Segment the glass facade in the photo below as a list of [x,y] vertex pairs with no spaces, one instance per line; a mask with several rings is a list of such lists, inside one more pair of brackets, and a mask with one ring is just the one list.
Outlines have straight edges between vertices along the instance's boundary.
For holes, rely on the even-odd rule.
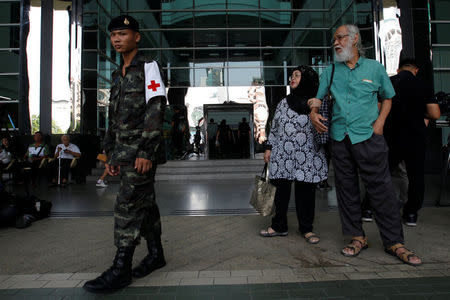
[[[185,94],[197,88],[216,88],[219,94],[224,87],[227,91],[225,100],[234,100],[229,98],[229,88],[263,85],[268,93],[268,88],[285,89],[291,67],[304,64],[313,67],[319,72],[332,60],[331,39],[334,28],[344,23],[356,23],[360,27],[367,57],[374,57],[374,35],[372,1],[364,0],[181,0],[146,1],[113,0],[99,1],[84,1],[83,10],[83,23],[82,86],[87,107],[97,107],[96,114],[87,112],[91,117],[83,118],[88,128],[97,128],[100,135],[105,130],[107,115],[106,105],[109,97],[110,74],[120,63],[120,58],[110,46],[107,26],[112,17],[122,14],[129,14],[139,21],[143,38],[139,48],[150,57],[158,61],[163,68],[167,87],[177,95],[175,89],[188,90]],[[95,125],[93,119],[97,120]]]
[[431,43],[432,49],[432,58],[434,74],[434,84],[435,92],[442,91],[446,93],[450,93],[450,36],[448,32],[450,31],[450,1],[446,0],[435,0],[427,2],[429,3],[430,15]]
[[0,1],[0,60],[2,66],[0,70],[0,118],[1,122],[0,127],[2,130],[6,128],[10,129],[19,125],[18,124],[19,83],[19,64],[20,42],[20,1]]

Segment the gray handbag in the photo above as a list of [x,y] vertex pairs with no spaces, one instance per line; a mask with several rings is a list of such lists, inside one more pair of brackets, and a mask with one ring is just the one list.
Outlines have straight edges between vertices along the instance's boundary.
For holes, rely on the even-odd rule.
[[275,205],[274,201],[275,197],[276,187],[269,182],[269,176],[268,164],[266,163],[263,170],[261,176],[256,176],[255,181],[255,186],[251,196],[250,203],[260,215],[265,216],[273,215],[275,212]]

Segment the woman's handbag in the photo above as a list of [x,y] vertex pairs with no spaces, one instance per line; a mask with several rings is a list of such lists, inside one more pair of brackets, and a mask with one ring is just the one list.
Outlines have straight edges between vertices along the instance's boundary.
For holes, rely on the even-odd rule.
[[251,196],[250,203],[260,215],[265,216],[273,215],[275,211],[275,206],[274,201],[275,197],[276,187],[269,182],[269,177],[268,164],[266,163],[263,169],[261,176],[256,176],[255,181],[255,186]]
[[107,155],[105,154],[98,154],[97,156],[97,160],[102,161],[100,162],[106,163],[107,161]]
[[335,70],[335,66],[333,63],[332,67],[332,71],[330,83],[328,89],[327,95],[322,99],[322,103],[318,113],[328,120],[321,122],[328,128],[328,132],[318,133],[316,129],[313,130],[316,141],[319,145],[323,145],[329,142],[330,136],[330,129],[332,115],[333,105],[333,99],[331,93],[331,86],[333,82],[334,74]]

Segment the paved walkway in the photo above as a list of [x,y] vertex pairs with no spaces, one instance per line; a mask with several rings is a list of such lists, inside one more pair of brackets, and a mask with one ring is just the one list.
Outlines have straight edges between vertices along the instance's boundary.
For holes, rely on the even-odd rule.
[[[269,219],[256,216],[221,216],[199,217],[166,216],[162,218],[163,226],[163,242],[168,263],[166,267],[143,279],[134,281],[132,287],[121,292],[131,295],[149,294],[158,296],[150,299],[295,299],[299,297],[330,297],[339,296],[362,298],[369,295],[378,296],[367,291],[379,291],[381,298],[388,295],[405,295],[411,290],[419,298],[439,297],[450,292],[450,262],[448,230],[450,226],[450,208],[424,208],[421,213],[418,228],[405,228],[406,244],[424,258],[424,266],[411,267],[384,253],[375,223],[364,224],[370,243],[369,247],[356,258],[343,257],[339,252],[347,240],[341,235],[338,212],[319,212],[315,221],[316,229],[322,239],[319,245],[308,245],[296,231],[295,214],[289,214],[290,235],[286,237],[264,238],[258,236],[258,231],[269,223]],[[18,297],[26,293],[49,296],[59,299],[74,294],[85,297],[81,288],[85,281],[96,276],[110,265],[114,252],[112,237],[113,218],[109,217],[96,218],[48,219],[37,222],[27,229],[0,229],[0,300],[8,294]],[[135,264],[145,255],[145,248],[141,245],[136,251]],[[221,290],[239,295],[226,298]]]

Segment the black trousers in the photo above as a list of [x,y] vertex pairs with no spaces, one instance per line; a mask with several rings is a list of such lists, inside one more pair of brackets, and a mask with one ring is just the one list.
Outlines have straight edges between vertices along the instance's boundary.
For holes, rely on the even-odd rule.
[[366,236],[362,227],[361,214],[361,203],[358,174],[359,174],[365,186],[370,204],[375,214],[377,223],[383,243],[385,247],[404,242],[403,231],[401,221],[400,210],[401,204],[395,195],[388,164],[388,149],[384,137],[379,135],[374,134],[371,138],[362,142],[353,145],[347,135],[342,141],[331,141],[331,151],[335,172],[336,191],[343,232],[345,235],[358,236]]
[[[70,171],[70,165],[72,161],[72,159],[66,159],[62,158],[60,168],[61,166],[60,173],[60,177],[61,181],[64,179],[68,180],[68,176]],[[59,159],[57,159],[53,161],[54,174],[54,178],[58,179],[58,173],[59,163]]]
[[[403,208],[403,215],[415,214],[419,211],[423,204],[425,187],[424,178],[425,145],[425,143],[421,142],[408,144],[408,148],[404,148],[392,145],[389,149],[389,164],[391,173],[402,161],[404,161],[408,179],[408,199]],[[371,208],[367,195],[363,201],[362,208],[364,210],[370,210]]]
[[408,199],[403,209],[403,215],[412,214],[417,214],[423,204],[425,187],[424,182],[424,172],[425,150],[425,145],[422,139],[422,142],[413,143],[409,145],[407,149],[397,149],[392,146],[389,156],[389,162],[392,170],[395,167],[404,159],[408,180]]
[[[299,231],[303,234],[313,231],[313,224],[315,213],[315,188],[316,184],[304,182],[294,181],[295,185],[295,196],[296,210],[299,227]],[[271,183],[277,187],[275,198],[276,213],[272,220],[272,224],[271,227],[278,232],[288,232],[287,214],[291,192],[292,180],[284,179],[272,179]]]

